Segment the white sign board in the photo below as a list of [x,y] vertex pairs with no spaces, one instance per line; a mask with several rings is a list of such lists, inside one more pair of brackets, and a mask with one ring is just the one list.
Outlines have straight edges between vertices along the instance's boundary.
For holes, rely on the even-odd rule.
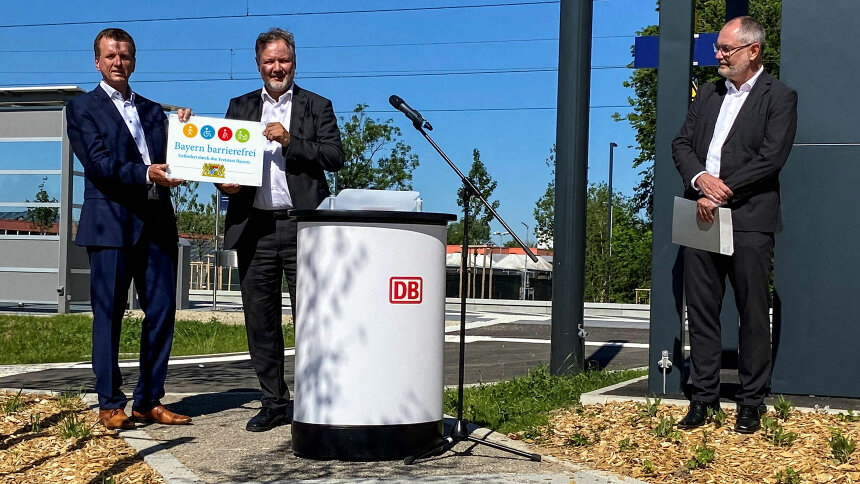
[[169,118],[167,156],[168,172],[169,178],[220,183],[233,183],[250,186],[261,186],[262,178],[263,154],[267,139],[262,135],[264,123],[194,116],[182,124],[173,113]]

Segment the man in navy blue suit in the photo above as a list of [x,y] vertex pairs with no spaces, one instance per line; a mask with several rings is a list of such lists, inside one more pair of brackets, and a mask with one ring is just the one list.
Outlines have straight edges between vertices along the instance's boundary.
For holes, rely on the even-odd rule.
[[[174,330],[178,234],[169,190],[182,182],[166,177],[166,118],[162,106],[133,92],[128,84],[135,67],[135,44],[131,36],[121,29],[109,28],[99,33],[94,41],[95,65],[102,75],[100,85],[70,102],[66,110],[68,134],[75,154],[84,167],[85,179],[84,201],[75,244],[87,247],[90,261],[90,294],[93,313],[93,344],[92,361],[100,409],[99,421],[109,429],[132,429],[136,427],[124,410],[128,399],[121,389],[122,377],[118,364],[120,330],[130,283],[134,280],[144,317],[141,330],[139,379],[133,395],[132,415],[135,419],[170,424],[188,424],[191,418],[170,412],[161,403]],[[187,120],[191,110],[183,109],[179,112],[180,119]]]

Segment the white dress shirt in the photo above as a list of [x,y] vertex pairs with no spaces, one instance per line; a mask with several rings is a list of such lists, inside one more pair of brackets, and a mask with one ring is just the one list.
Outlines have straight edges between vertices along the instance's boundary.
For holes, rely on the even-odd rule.
[[[144,132],[135,103],[136,94],[129,88],[130,95],[128,99],[124,99],[121,93],[110,86],[102,80],[99,85],[108,95],[124,120],[127,127],[134,140],[138,150],[145,164],[150,165],[152,164],[146,141]],[[149,182],[149,176],[147,172],[147,182]]]
[[756,73],[738,89],[730,80],[726,79],[727,92],[724,97],[716,123],[713,136],[711,140],[706,158],[705,170],[695,175],[691,181],[692,186],[698,189],[696,181],[702,174],[707,173],[719,179],[720,173],[722,148],[739,112],[758,78],[763,71],[763,66]]
[[[263,155],[263,166],[262,185],[257,189],[255,199],[253,204],[254,208],[265,210],[282,210],[292,208],[292,199],[287,185],[286,174],[286,163],[283,153],[283,147],[278,141],[267,141]],[[279,122],[289,131],[292,108],[293,85],[276,100],[269,95],[265,88],[262,91],[263,106],[261,120],[264,124]]]

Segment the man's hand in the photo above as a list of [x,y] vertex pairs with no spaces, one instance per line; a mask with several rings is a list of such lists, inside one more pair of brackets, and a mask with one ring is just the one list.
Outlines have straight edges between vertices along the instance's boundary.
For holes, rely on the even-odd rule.
[[172,188],[178,186],[186,180],[178,179],[169,179],[167,176],[168,164],[152,164],[148,170],[148,176],[150,181],[156,184]]
[[721,204],[726,203],[733,194],[731,190],[724,184],[722,180],[707,173],[704,173],[696,179],[696,184],[703,194],[715,204]]
[[279,143],[284,147],[288,146],[290,142],[290,133],[284,128],[282,124],[278,122],[268,123],[263,131],[263,135],[270,141],[275,141]]
[[187,122],[192,115],[192,110],[189,108],[181,108],[177,110],[177,112],[178,118],[180,122]]
[[697,218],[698,220],[706,223],[710,223],[714,221],[714,210],[718,207],[713,203],[706,197],[698,198],[697,205]]
[[221,191],[226,194],[231,195],[236,194],[240,189],[242,185],[230,183],[220,184],[216,183],[215,186]]

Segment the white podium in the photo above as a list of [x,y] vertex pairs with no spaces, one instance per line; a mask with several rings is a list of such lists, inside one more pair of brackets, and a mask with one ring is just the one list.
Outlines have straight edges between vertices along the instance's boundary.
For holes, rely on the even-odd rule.
[[446,224],[454,215],[434,213],[381,211],[293,210],[298,222],[295,381],[294,417],[292,427],[293,454],[320,459],[363,460],[389,460],[411,455],[443,436],[442,410],[444,329]]

